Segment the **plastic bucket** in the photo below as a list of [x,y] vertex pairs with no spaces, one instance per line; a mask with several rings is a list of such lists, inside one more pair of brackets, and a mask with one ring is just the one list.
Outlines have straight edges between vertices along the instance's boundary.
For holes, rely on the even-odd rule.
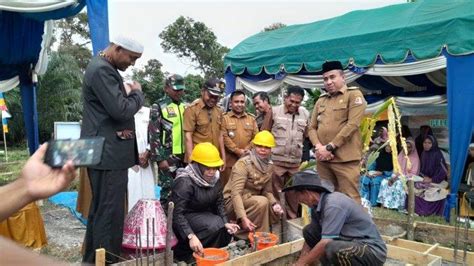
[[205,248],[203,251],[204,255],[203,257],[194,252],[193,255],[196,261],[196,265],[199,266],[210,266],[225,262],[229,259],[229,254],[226,250],[215,248]]
[[[260,250],[271,247],[277,244],[279,239],[280,238],[276,235],[272,233],[264,232],[255,232],[256,235],[258,239],[257,240],[257,250]],[[254,233],[250,232],[248,236],[250,241],[251,245],[254,246]]]

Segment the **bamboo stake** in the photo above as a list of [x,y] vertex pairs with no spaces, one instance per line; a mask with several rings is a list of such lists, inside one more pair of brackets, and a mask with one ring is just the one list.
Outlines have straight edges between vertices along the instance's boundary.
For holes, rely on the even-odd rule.
[[106,265],[106,261],[105,256],[106,258],[106,252],[104,248],[99,248],[101,249],[96,249],[96,254],[95,265],[98,266],[104,266]]
[[280,243],[286,243],[287,241],[287,235],[286,237],[287,231],[287,217],[286,204],[285,193],[280,191],[279,193],[280,201],[282,207],[284,211],[282,215],[281,216],[281,234]]
[[173,202],[169,202],[168,207],[167,225],[166,240],[165,261],[165,265],[167,266],[171,266],[173,263],[173,258],[171,248],[171,242],[172,226],[173,216],[174,204]]
[[415,203],[414,186],[414,182],[411,178],[409,181],[408,179],[408,213],[407,234],[407,239],[410,240],[414,240],[414,215]]

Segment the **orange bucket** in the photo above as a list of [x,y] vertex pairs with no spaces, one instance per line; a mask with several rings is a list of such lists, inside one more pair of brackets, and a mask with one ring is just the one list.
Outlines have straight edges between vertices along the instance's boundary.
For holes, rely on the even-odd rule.
[[226,250],[215,248],[205,248],[203,251],[204,255],[203,257],[194,252],[193,255],[196,261],[196,265],[199,266],[210,266],[225,262],[229,259],[229,254]]
[[[257,250],[260,250],[271,247],[277,244],[279,237],[276,235],[272,233],[264,232],[254,232],[257,236]],[[251,244],[253,247],[254,243],[254,233],[250,232],[248,236]]]

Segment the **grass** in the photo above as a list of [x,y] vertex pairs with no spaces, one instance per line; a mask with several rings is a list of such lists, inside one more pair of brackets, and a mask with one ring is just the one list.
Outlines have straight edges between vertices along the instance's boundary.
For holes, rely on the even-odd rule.
[[[407,214],[401,213],[397,211],[383,208],[380,208],[376,207],[378,208],[372,208],[372,212],[374,217],[377,218],[381,218],[389,220],[400,221],[407,221]],[[442,217],[433,215],[434,216],[419,216],[415,215],[414,219],[419,222],[434,223],[436,224],[449,225],[449,223],[445,221],[446,220]]]
[[6,157],[4,153],[0,154],[0,185],[6,184],[16,179],[26,161],[29,157],[28,149],[24,146],[18,146],[16,147],[10,147],[8,150],[8,162],[6,161]]

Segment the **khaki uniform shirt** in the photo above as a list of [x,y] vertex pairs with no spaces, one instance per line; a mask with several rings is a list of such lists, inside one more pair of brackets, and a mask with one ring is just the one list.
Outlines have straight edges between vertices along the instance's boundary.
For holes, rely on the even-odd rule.
[[226,185],[223,192],[225,202],[231,200],[237,220],[247,216],[244,205],[244,201],[254,195],[260,195],[266,197],[272,206],[276,201],[273,195],[272,184],[273,165],[271,165],[266,173],[259,172],[248,155],[237,161],[232,170],[232,173],[229,181]]
[[190,106],[185,109],[184,114],[184,119],[183,130],[186,132],[192,132],[193,145],[204,142],[209,142],[213,144],[219,151],[219,140],[222,115],[223,112],[221,108],[216,106],[210,109],[206,107],[206,106],[202,99],[193,102]]
[[275,165],[281,165],[287,167],[301,164],[303,146],[303,142],[309,122],[309,112],[304,107],[300,106],[297,112],[293,114],[288,113],[284,105],[280,105],[280,106],[272,108],[273,123],[271,131],[275,138],[276,146],[272,150],[272,159]]
[[311,141],[315,146],[318,143],[325,145],[331,142],[338,148],[334,151],[334,158],[329,162],[347,162],[361,159],[362,151],[362,142],[359,127],[365,111],[367,104],[361,92],[355,88],[348,88],[345,86],[334,95],[326,93],[322,94],[316,103],[312,113],[311,122],[308,134]]
[[229,111],[231,112],[224,113],[222,121],[221,129],[223,136],[225,146],[226,156],[226,167],[232,167],[238,159],[240,154],[236,153],[238,149],[245,149],[250,147],[251,141],[258,131],[257,125],[254,117],[250,114],[244,112],[242,115],[238,116],[233,111]]

